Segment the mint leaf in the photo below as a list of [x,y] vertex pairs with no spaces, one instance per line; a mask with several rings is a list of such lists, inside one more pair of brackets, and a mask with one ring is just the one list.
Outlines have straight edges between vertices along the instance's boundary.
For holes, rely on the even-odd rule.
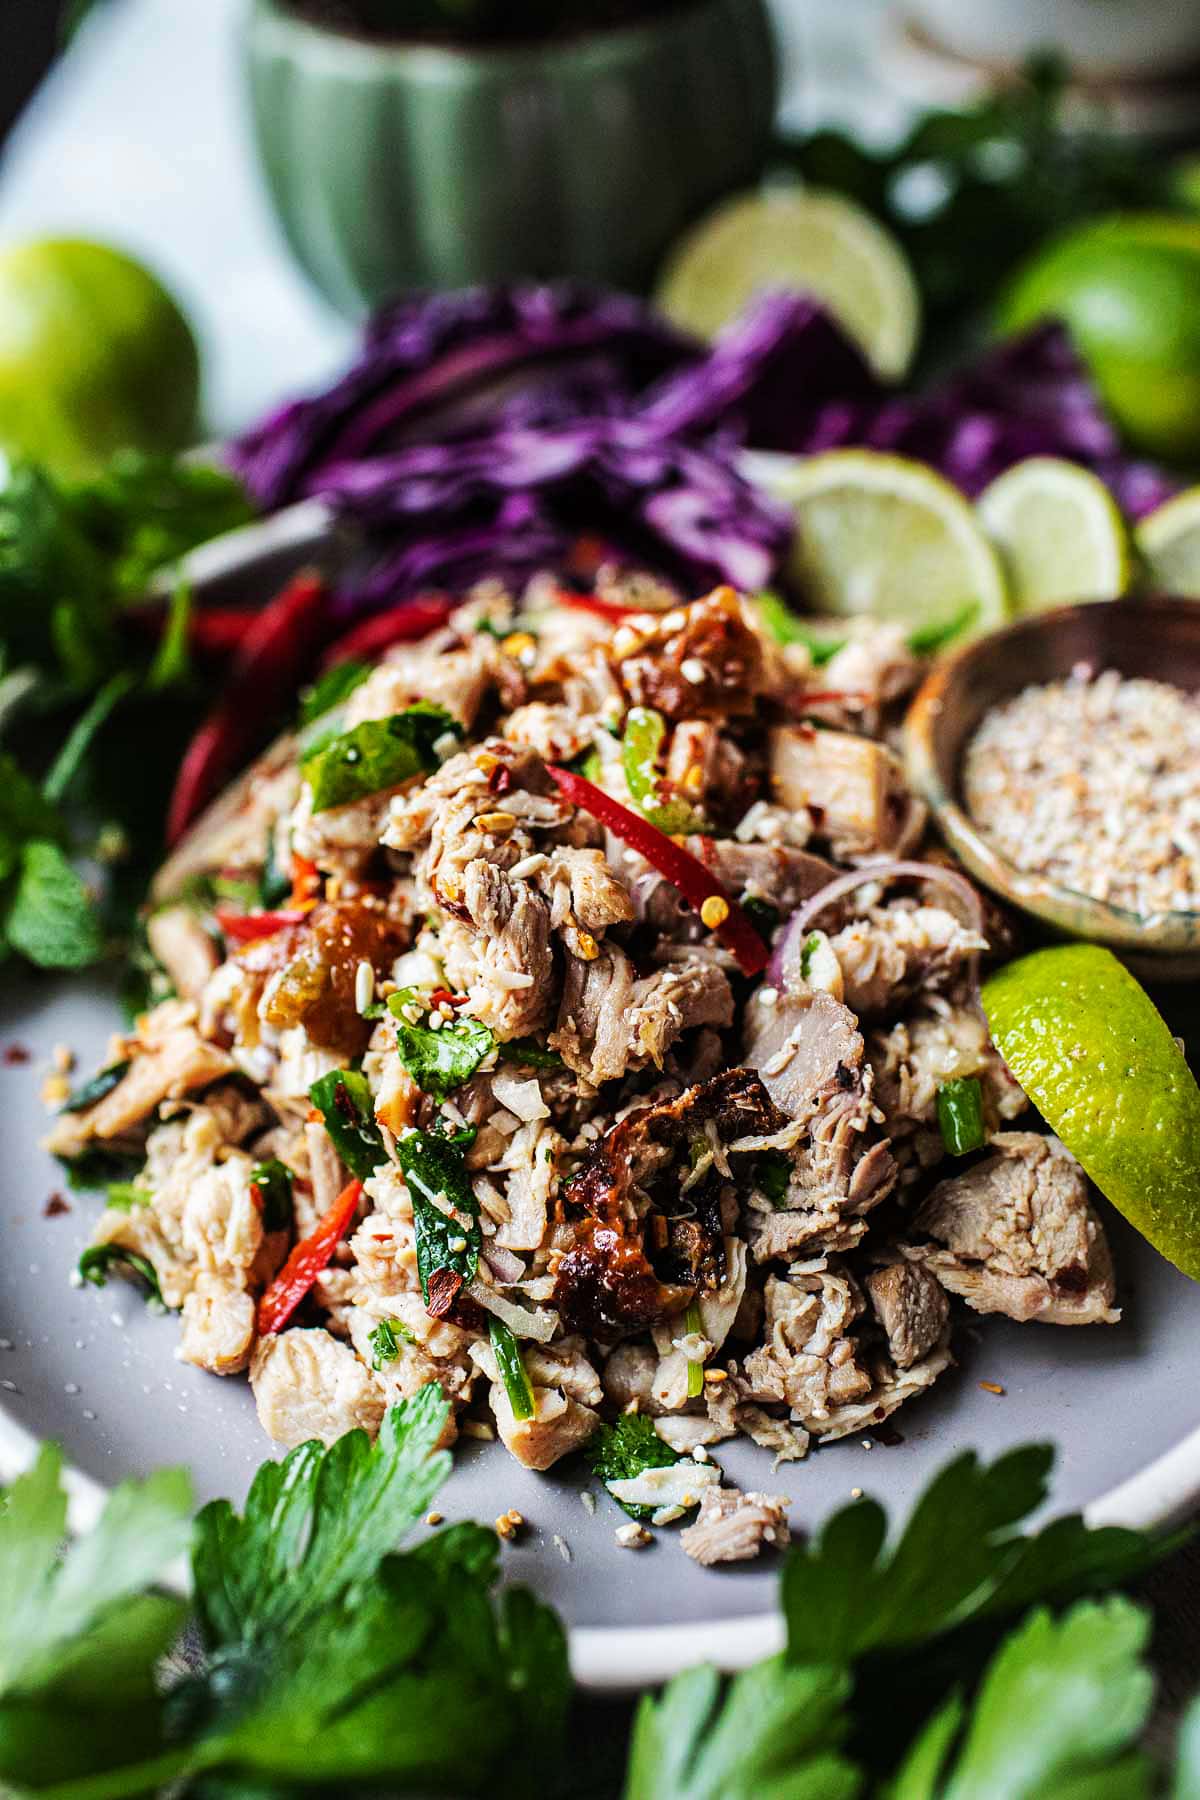
[[469,1018],[456,1019],[435,1031],[427,1025],[408,1023],[403,1015],[406,1009],[427,1004],[426,998],[415,989],[407,988],[390,995],[387,1004],[396,1021],[396,1041],[400,1061],[417,1086],[441,1102],[473,1075],[495,1046],[494,1034],[480,1021]]
[[433,1450],[445,1426],[448,1408],[439,1388],[432,1383],[388,1412],[374,1445],[362,1430],[349,1432],[326,1450],[316,1443],[301,1445],[280,1463],[266,1462],[256,1476],[240,1518],[226,1500],[209,1503],[198,1516],[192,1563],[201,1629],[210,1649],[286,1630],[295,1632],[317,1617],[353,1583],[370,1581],[386,1553],[395,1549],[424,1513],[450,1470],[450,1456]]
[[92,902],[82,881],[56,842],[36,839],[22,846],[17,874],[4,921],[4,932],[11,945],[40,967],[79,969],[98,959],[104,944]]
[[321,1077],[310,1087],[309,1098],[323,1116],[326,1129],[340,1158],[353,1175],[362,1180],[366,1180],[387,1157],[381,1133],[375,1120],[369,1084],[361,1072],[352,1070],[334,1070]]
[[[1151,1708],[1155,1681],[1143,1658],[1151,1623],[1146,1610],[1116,1596],[1104,1602],[1082,1602],[1057,1621],[1040,1608],[1004,1641],[988,1668],[966,1724],[964,1741],[951,1771],[923,1791],[942,1800],[1065,1800],[1093,1796],[1135,1800],[1152,1792],[1149,1765],[1134,1746]],[[930,1757],[931,1741],[922,1737],[910,1759]],[[911,1776],[901,1771],[901,1793],[920,1793]]]
[[55,806],[35,783],[27,777],[10,753],[0,751],[0,878],[17,866],[21,846],[30,838],[62,842],[65,836],[64,823]]
[[433,745],[448,732],[461,738],[463,729],[444,708],[425,702],[420,702],[389,718],[364,721],[310,754],[302,764],[302,772],[312,791],[313,812],[344,805],[403,782],[416,775],[431,772],[439,764]]
[[[475,1277],[482,1240],[476,1203],[461,1144],[441,1133],[412,1130],[397,1139],[396,1152],[413,1207],[418,1273],[425,1306],[435,1316],[442,1316],[451,1308],[461,1286]],[[453,1207],[456,1216],[450,1217],[442,1208],[443,1203]]]
[[297,724],[302,728],[325,716],[331,709],[345,701],[356,688],[369,676],[371,669],[369,664],[360,660],[350,659],[334,665],[301,693]]
[[[641,1414],[622,1414],[613,1425],[603,1425],[586,1447],[584,1453],[592,1471],[601,1482],[633,1478],[651,1468],[671,1466],[681,1460],[680,1453],[659,1436],[649,1418]],[[617,1502],[631,1518],[643,1521],[653,1515],[654,1507]]]
[[852,1684],[848,1672],[827,1666],[794,1667],[776,1656],[738,1676],[724,1688],[717,1671],[703,1666],[676,1677],[659,1698],[643,1697],[636,1718],[624,1800],[852,1800],[864,1790],[860,1775],[838,1750],[848,1730],[846,1706]]

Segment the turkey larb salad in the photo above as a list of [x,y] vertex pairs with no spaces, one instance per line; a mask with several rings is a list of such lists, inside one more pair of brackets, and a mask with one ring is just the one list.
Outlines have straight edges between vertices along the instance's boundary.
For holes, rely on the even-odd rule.
[[[1003,925],[938,849],[924,850],[925,818],[886,739],[920,665],[899,627],[862,622],[823,642],[726,587],[684,606],[648,583],[613,598],[568,595],[536,580],[520,602],[484,586],[421,641],[396,645],[374,666],[338,663],[308,696],[301,722],[216,804],[160,872],[147,932],[168,992],[58,1120],[50,1147],[72,1160],[100,1149],[135,1159],[141,1171],[112,1189],[82,1271],[133,1270],[182,1318],[181,1357],[219,1375],[248,1371],[263,1428],[285,1446],[378,1425],[388,1405],[434,1379],[477,1436],[487,1419],[519,1462],[542,1471],[631,1414],[653,1447],[612,1490],[626,1504],[674,1517],[720,1478],[704,1447],[743,1433],[781,1459],[880,1423],[949,1368],[952,1297],[978,1312],[1065,1325],[1115,1322],[1112,1263],[1081,1169],[1053,1138],[1009,1128],[1027,1102],[990,1042],[978,999],[978,961],[1003,949]],[[780,1504],[712,1489],[697,1528],[700,1560],[748,1554],[784,1529]]]

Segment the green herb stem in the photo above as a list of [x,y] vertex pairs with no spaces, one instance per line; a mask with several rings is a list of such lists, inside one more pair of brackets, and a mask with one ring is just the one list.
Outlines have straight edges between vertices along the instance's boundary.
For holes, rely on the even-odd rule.
[[[704,1383],[704,1366],[702,1360],[693,1360],[689,1358],[687,1374],[687,1395],[690,1400],[702,1395]],[[686,1334],[700,1336],[704,1333],[698,1300],[693,1299],[687,1307],[685,1315]]]
[[536,1405],[533,1390],[518,1343],[508,1325],[494,1315],[489,1315],[490,1339],[505,1390],[515,1420],[526,1421],[536,1416]]

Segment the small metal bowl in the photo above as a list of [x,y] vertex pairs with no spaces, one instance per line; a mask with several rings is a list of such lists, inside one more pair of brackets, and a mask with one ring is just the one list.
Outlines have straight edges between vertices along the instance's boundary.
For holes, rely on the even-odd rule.
[[1077,667],[1167,681],[1192,694],[1200,692],[1200,602],[1152,597],[1077,605],[1024,618],[998,632],[976,639],[938,663],[924,681],[905,720],[904,737],[909,780],[929,805],[943,837],[967,869],[988,888],[1056,933],[1109,946],[1149,981],[1200,980],[1200,913],[1179,911],[1142,915],[1101,901],[1014,867],[975,826],[962,803],[960,776],[964,751],[986,712],[1027,686],[1066,678]]

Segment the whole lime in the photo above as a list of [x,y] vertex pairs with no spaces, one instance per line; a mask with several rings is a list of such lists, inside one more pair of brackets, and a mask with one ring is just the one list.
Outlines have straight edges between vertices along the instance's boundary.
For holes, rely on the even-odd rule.
[[1033,256],[1012,282],[999,310],[1002,329],[1016,331],[1052,315],[1066,321],[1114,419],[1129,442],[1155,455],[1184,458],[1200,452],[1200,220],[1167,214],[1117,215],[1068,231]]
[[45,240],[0,250],[0,447],[9,457],[30,456],[68,478],[91,475],[119,448],[169,452],[185,446],[196,434],[200,368],[197,346],[186,317],[155,276],[132,258],[103,245],[73,240]]

